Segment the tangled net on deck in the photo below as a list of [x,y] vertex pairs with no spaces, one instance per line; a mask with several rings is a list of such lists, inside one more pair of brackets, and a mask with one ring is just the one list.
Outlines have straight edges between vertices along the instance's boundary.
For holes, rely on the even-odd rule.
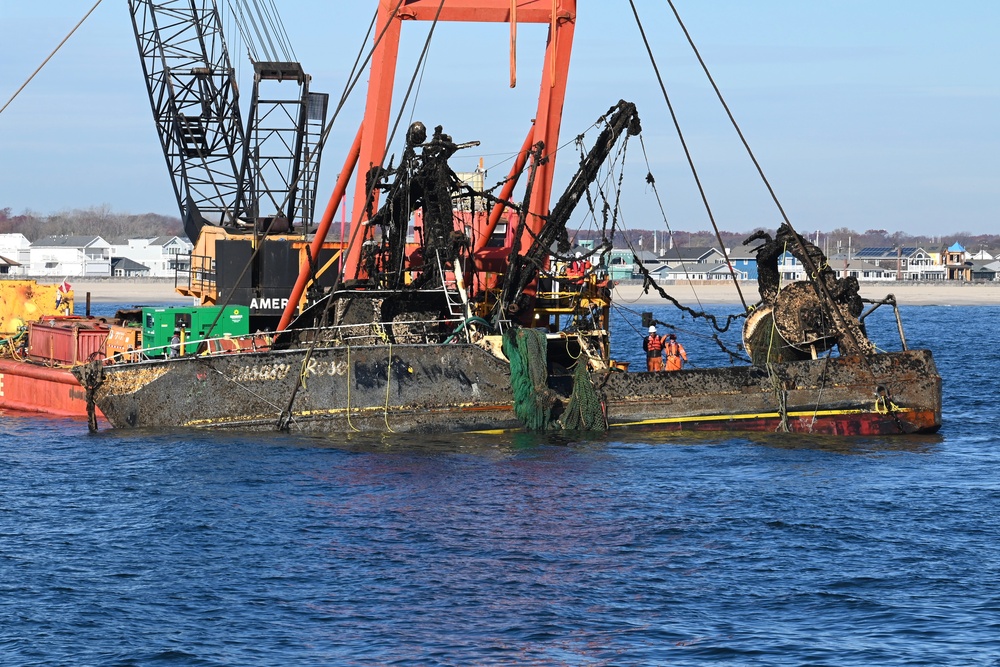
[[556,429],[577,430],[605,430],[606,421],[602,405],[590,377],[585,356],[581,356],[576,366],[572,393],[560,420],[553,418],[553,411],[560,399],[548,386],[546,335],[542,331],[517,327],[505,331],[502,342],[502,350],[510,362],[512,387],[515,414],[528,430],[543,431]]
[[505,331],[502,342],[502,350],[509,360],[511,369],[511,385],[513,394],[515,414],[525,427],[533,431],[547,430],[551,426],[554,401],[553,393],[547,386],[547,370],[546,337],[542,331],[517,327]]
[[607,422],[602,403],[591,379],[586,357],[582,355],[577,362],[574,374],[573,391],[561,421],[563,429],[572,430],[607,430]]

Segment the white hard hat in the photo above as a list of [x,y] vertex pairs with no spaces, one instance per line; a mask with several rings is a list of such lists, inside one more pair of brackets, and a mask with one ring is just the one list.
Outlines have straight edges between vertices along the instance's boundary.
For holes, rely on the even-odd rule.
[[649,327],[649,333],[656,333],[657,330],[654,324]]

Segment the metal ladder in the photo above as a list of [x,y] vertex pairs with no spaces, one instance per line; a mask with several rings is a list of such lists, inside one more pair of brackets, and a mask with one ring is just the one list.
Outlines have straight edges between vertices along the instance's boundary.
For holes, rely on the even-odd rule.
[[[435,250],[438,259],[437,264],[443,292],[450,316],[456,316],[469,317],[467,299],[463,299],[463,293],[459,286],[457,277],[451,280],[447,280],[443,264],[440,258],[440,250]],[[456,275],[461,272],[459,269]]]

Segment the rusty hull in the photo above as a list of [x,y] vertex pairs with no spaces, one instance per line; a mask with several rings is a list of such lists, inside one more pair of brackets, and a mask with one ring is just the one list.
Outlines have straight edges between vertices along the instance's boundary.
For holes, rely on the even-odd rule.
[[175,359],[105,367],[103,384],[95,392],[95,402],[111,411],[108,420],[117,428],[204,427],[275,431],[281,411],[286,410],[297,379],[303,375],[303,384],[295,395],[291,430],[310,432],[393,431],[398,432],[469,431],[519,426],[511,406],[508,365],[479,348],[468,345],[382,345],[315,349],[310,356],[302,349]]
[[769,367],[743,367],[704,369],[667,373],[609,373],[605,387],[609,420],[612,426],[664,430],[788,431],[842,435],[881,435],[936,432],[941,426],[941,380],[930,352],[925,349],[863,357],[832,357],[825,359],[774,364]]
[[[95,394],[96,403],[115,428],[203,427],[248,430],[274,430],[300,373],[305,380],[293,403],[291,430],[309,432],[463,432],[522,428],[513,413],[508,364],[474,345],[379,345],[317,349],[308,357],[305,350],[185,358],[105,367],[104,381]],[[789,431],[853,435],[879,435],[936,431],[940,427],[941,383],[930,351],[920,350],[863,357],[832,358],[753,367],[694,369],[670,373],[597,373],[593,379],[603,398],[610,427],[665,430]],[[565,378],[551,378],[551,386],[566,393]]]

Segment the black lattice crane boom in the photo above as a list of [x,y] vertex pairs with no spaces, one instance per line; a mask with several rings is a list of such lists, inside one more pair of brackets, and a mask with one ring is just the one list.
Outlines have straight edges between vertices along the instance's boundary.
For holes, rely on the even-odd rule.
[[129,0],[129,6],[158,134],[168,167],[186,233],[194,242],[204,224],[228,224],[252,211],[251,194],[243,184],[240,171],[246,146],[246,135],[241,118],[238,89],[223,34],[220,16],[214,0]]

